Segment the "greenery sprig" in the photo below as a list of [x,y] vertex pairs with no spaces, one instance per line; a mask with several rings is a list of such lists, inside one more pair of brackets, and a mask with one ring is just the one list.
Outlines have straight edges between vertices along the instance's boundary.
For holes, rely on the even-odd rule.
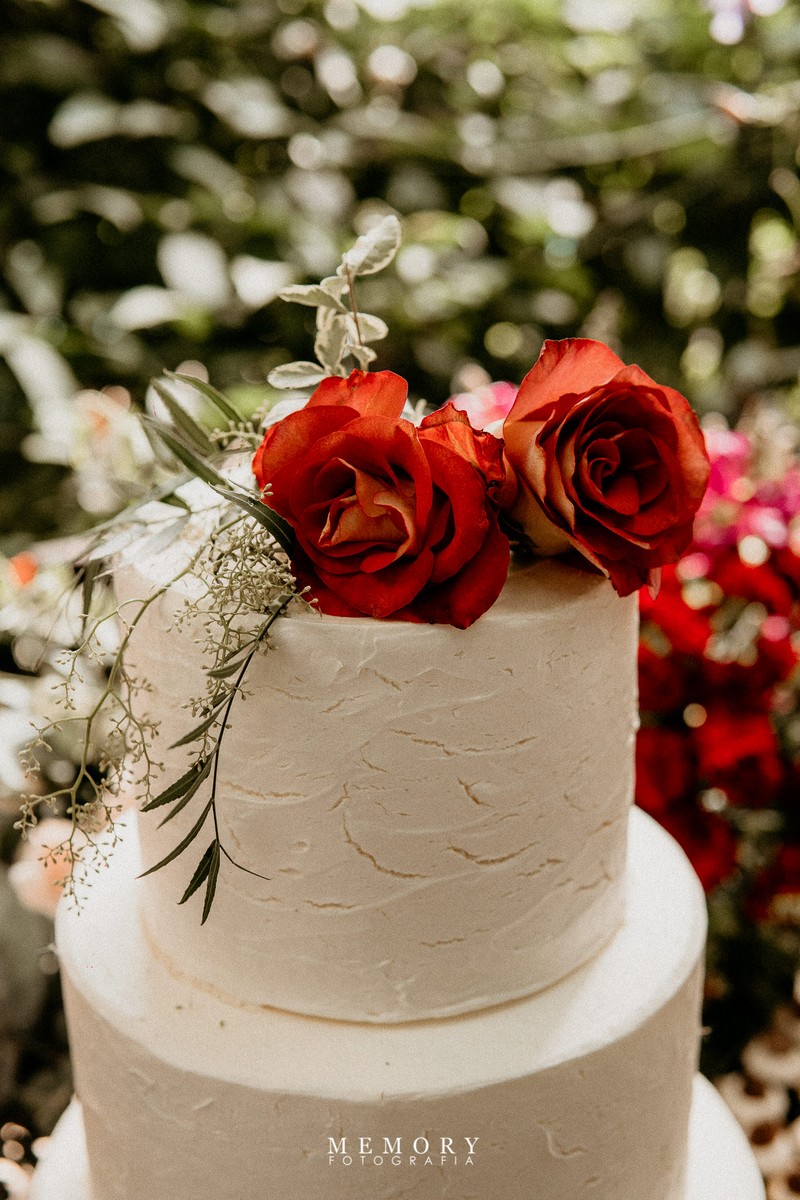
[[[30,775],[40,773],[39,758],[51,735],[68,723],[79,722],[83,733],[81,760],[75,780],[67,787],[25,797],[19,827],[33,826],[43,805],[65,813],[72,823],[71,835],[48,856],[65,864],[65,890],[75,900],[93,865],[105,862],[117,839],[113,824],[120,810],[120,781],[127,771],[140,794],[142,813],[159,813],[161,827],[176,818],[201,794],[203,806],[186,834],[145,875],[158,871],[187,851],[210,822],[214,831],[178,903],[184,903],[205,885],[202,923],[211,911],[222,860],[261,879],[267,877],[237,861],[221,840],[218,812],[221,756],[233,705],[246,697],[246,675],[255,656],[268,645],[275,623],[294,601],[305,602],[290,571],[293,531],[260,495],[237,480],[237,468],[248,461],[264,434],[258,421],[246,419],[228,398],[207,382],[185,374],[167,372],[151,385],[163,408],[163,417],[143,413],[141,420],[159,461],[168,467],[168,477],[136,498],[122,512],[94,528],[77,563],[76,588],[80,594],[81,634],[62,660],[64,678],[58,689],[65,711],[39,729],[23,754]],[[377,355],[370,345],[389,332],[381,318],[357,309],[355,279],[378,272],[393,260],[400,242],[400,221],[389,215],[356,241],[343,256],[336,274],[315,284],[284,288],[283,299],[316,308],[315,362],[294,362],[274,370],[268,380],[275,388],[310,388],[327,376],[347,374],[350,363],[365,371]],[[156,792],[153,784],[165,766],[151,755],[159,724],[147,713],[150,684],[132,673],[125,658],[133,636],[152,604],[189,576],[193,580],[174,625],[201,642],[206,693],[186,700],[195,722],[169,749],[188,748],[187,769]],[[147,598],[112,601],[108,581],[115,559],[152,560],[168,552],[193,523],[202,523],[200,545]],[[75,697],[87,657],[105,669],[105,684],[88,714],[78,712]],[[180,398],[187,386],[204,398],[211,416],[202,424]],[[198,480],[215,494],[203,508],[187,487]],[[121,631],[117,647],[107,664],[107,629],[116,623]],[[92,767],[92,752],[102,745],[99,775]]]
[[344,255],[335,275],[323,279],[320,284],[288,286],[279,293],[281,299],[317,309],[315,346],[316,361],[296,361],[276,368],[268,376],[269,383],[276,388],[301,388],[314,386],[327,376],[347,374],[345,363],[350,359],[363,371],[376,359],[376,353],[370,344],[387,337],[388,327],[380,317],[359,311],[355,293],[355,278],[378,273],[392,262],[400,245],[401,230],[398,218],[389,214],[358,239]]

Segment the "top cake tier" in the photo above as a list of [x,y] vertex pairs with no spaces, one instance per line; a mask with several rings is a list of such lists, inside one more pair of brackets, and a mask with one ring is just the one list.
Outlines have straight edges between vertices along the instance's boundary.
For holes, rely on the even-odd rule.
[[[270,880],[244,873],[223,858],[214,906],[205,925],[200,926],[201,895],[176,905],[194,866],[185,855],[140,882],[141,912],[152,947],[176,972],[232,1000],[353,1021],[403,1021],[457,1014],[532,993],[563,977],[596,953],[618,928],[622,917],[627,816],[631,800],[636,709],[636,598],[620,599],[606,580],[558,562],[544,561],[513,569],[499,601],[468,630],[371,619],[322,617],[299,606],[275,625],[274,648],[254,660],[247,676],[248,697],[236,701],[219,763],[219,819],[222,844],[240,863]],[[166,751],[193,723],[185,699],[202,694],[201,657],[190,630],[171,628],[181,597],[171,591],[151,606],[132,640],[129,668],[152,685],[150,713],[161,723],[153,757],[166,761],[165,785],[186,769],[185,750]],[[138,817],[145,865],[164,857],[191,826],[203,804],[203,792],[161,830],[157,812]],[[121,597],[144,598],[155,586],[153,573],[141,567],[122,570],[116,583]]]

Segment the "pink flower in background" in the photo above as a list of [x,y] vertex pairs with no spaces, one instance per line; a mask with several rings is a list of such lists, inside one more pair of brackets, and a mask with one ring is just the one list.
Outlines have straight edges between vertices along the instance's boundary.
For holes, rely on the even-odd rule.
[[792,543],[792,522],[800,513],[800,470],[796,464],[766,464],[760,463],[757,443],[744,433],[722,429],[705,430],[705,439],[711,463],[711,473],[707,490],[696,519],[694,534],[695,545],[705,547],[731,546],[741,543],[746,537],[757,538],[764,544],[763,549],[752,543],[747,551],[754,566],[765,560],[769,550],[783,548]]
[[72,830],[72,822],[64,818],[49,817],[42,820],[30,831],[20,847],[17,859],[8,870],[8,878],[20,902],[32,911],[53,917],[62,891],[62,883],[69,870],[69,865],[63,856],[52,857],[49,853],[68,839]]
[[460,393],[449,398],[454,407],[466,413],[474,429],[484,430],[498,422],[502,423],[513,405],[517,392],[517,387],[509,382],[502,381],[491,383],[472,392]]
[[707,503],[722,497],[728,498],[737,481],[748,472],[752,456],[752,447],[749,439],[745,434],[725,429],[706,429],[704,435],[711,465],[711,470],[705,499]]

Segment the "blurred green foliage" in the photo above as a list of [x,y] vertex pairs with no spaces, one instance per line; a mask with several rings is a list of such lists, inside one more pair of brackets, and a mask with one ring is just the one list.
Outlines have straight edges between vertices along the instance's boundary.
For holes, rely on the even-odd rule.
[[123,385],[139,403],[150,375],[199,358],[220,387],[263,395],[270,367],[309,354],[309,315],[273,299],[281,285],[328,272],[352,234],[389,209],[404,218],[404,244],[393,276],[364,282],[364,305],[391,323],[377,366],[401,371],[415,393],[437,403],[488,376],[519,381],[546,338],[582,334],[610,342],[623,357],[684,391],[698,407],[735,414],[753,394],[774,393],[797,406],[800,184],[797,175],[800,25],[795,4],[759,5],[779,11],[754,17],[743,0],[733,36],[710,0],[565,0],[448,0],[230,0],[6,0],[0,43],[0,470],[4,484],[0,527],[50,533],[79,523],[66,468],[74,460],[74,395],[79,389]]

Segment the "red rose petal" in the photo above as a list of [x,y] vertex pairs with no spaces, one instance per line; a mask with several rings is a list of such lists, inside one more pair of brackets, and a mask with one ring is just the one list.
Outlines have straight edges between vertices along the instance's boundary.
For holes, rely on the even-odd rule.
[[467,628],[494,604],[506,580],[510,559],[510,547],[507,537],[500,531],[496,516],[492,514],[486,536],[478,553],[455,575],[441,584],[427,588],[409,607],[413,618],[433,623],[447,623],[459,628]]
[[488,524],[485,499],[486,489],[484,482],[467,461],[438,442],[425,439],[423,433],[420,440],[429,462],[436,487],[448,497],[450,520],[446,545],[439,550],[428,536],[425,542],[436,551],[436,565],[431,578],[431,583],[439,583],[453,575],[480,549],[486,535]]
[[390,371],[370,372],[355,370],[346,378],[334,376],[326,378],[321,382],[308,401],[305,408],[320,406],[346,406],[361,415],[371,415],[400,418],[407,397],[408,385],[401,377]]
[[[263,440],[254,457],[252,468],[261,491],[270,485],[270,506],[282,515],[288,518],[292,512],[291,489],[290,483],[298,460],[302,460],[321,437],[340,428],[353,418],[345,408],[326,407],[313,410],[303,409],[288,415],[279,422],[267,429]],[[288,479],[284,478],[285,487],[278,482],[285,467],[290,471]]]
[[632,474],[626,475],[619,474],[616,478],[612,479],[605,492],[604,498],[606,505],[617,513],[624,516],[632,516],[640,511],[640,492],[636,478]]
[[504,435],[507,445],[519,449],[519,441],[526,438],[525,432],[518,430],[518,423],[547,416],[549,406],[557,404],[565,396],[580,397],[614,377],[624,365],[617,355],[602,343],[589,339],[573,338],[545,342],[537,362],[524,378],[510,412],[504,424]]
[[423,548],[415,558],[407,557],[372,573],[366,573],[360,570],[336,575],[319,565],[319,555],[315,564],[315,573],[327,587],[343,600],[360,612],[379,619],[389,617],[412,602],[429,582],[435,561],[433,553],[427,548]]

